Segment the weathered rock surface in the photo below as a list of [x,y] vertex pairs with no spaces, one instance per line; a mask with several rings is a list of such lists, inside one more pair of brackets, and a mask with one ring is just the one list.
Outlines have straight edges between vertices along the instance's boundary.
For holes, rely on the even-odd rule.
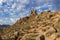
[[0,36],[1,40],[60,40],[60,11],[53,12],[49,11],[45,11],[40,13],[41,14],[36,14],[36,11],[34,10],[32,11],[31,12],[30,16],[22,18],[19,20],[13,25],[4,29],[3,30],[3,34],[1,34],[1,38]]

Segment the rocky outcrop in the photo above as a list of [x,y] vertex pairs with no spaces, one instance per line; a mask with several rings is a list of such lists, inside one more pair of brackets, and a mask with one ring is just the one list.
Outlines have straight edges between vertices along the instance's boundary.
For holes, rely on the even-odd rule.
[[60,11],[53,12],[49,11],[51,10],[42,12],[39,14],[38,13],[37,15],[36,10],[32,10],[30,16],[22,18],[15,23],[15,24],[11,26],[6,28],[7,29],[3,29],[3,35],[2,33],[1,38],[5,40],[6,39],[7,40],[11,39],[12,40],[60,40]]
[[37,15],[36,10],[32,10],[30,14],[31,17],[35,17]]

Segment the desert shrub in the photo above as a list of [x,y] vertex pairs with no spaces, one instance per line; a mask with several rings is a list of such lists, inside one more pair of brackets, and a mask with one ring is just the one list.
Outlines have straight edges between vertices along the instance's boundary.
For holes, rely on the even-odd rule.
[[29,38],[24,39],[27,40],[34,40],[36,39]]

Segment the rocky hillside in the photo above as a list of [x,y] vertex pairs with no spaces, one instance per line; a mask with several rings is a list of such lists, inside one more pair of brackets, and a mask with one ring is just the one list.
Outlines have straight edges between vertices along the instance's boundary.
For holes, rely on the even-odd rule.
[[19,20],[13,25],[9,27],[3,29],[0,36],[0,40],[60,40],[60,11],[53,12],[49,11],[45,11],[38,14],[37,14],[35,10],[32,10],[30,14],[31,15],[23,18],[22,18]]

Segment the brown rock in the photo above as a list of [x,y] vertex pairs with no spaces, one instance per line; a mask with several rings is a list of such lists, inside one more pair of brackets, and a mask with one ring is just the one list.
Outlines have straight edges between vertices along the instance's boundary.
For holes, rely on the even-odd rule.
[[[11,26],[4,29],[3,30],[3,34],[1,34],[1,38],[4,39],[8,39],[6,40],[14,38],[14,40],[60,40],[60,34],[59,36],[60,32],[60,11],[55,12],[49,11],[51,10],[42,12],[41,13],[37,15],[36,10],[32,10],[30,14],[30,16],[19,19],[14,25],[11,25]],[[19,33],[18,34],[18,32],[19,32]]]

